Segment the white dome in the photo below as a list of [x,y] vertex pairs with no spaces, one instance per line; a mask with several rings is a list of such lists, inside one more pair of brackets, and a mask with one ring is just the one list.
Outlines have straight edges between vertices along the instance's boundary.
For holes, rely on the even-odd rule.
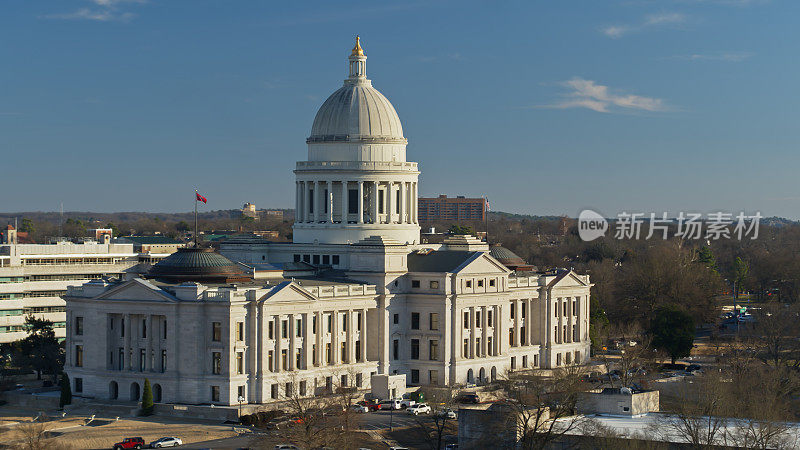
[[404,141],[401,122],[394,108],[387,98],[367,82],[347,83],[343,87],[333,93],[323,104],[318,111],[313,123],[309,142],[354,141],[365,140]]

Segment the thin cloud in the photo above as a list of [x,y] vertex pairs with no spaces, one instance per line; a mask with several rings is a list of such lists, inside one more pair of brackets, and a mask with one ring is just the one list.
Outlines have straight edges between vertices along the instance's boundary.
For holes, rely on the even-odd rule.
[[126,22],[138,16],[131,12],[121,10],[120,6],[124,4],[144,4],[149,0],[89,0],[95,7],[84,7],[72,12],[48,14],[40,16],[41,19],[68,20],[85,20],[102,22],[119,21]]
[[609,87],[598,84],[594,81],[577,77],[557,84],[572,91],[565,93],[562,100],[542,107],[558,109],[582,108],[604,113],[611,113],[629,111],[661,112],[668,110],[662,99],[631,94],[613,93]]
[[634,24],[608,26],[601,29],[602,33],[611,38],[620,38],[627,34],[645,31],[648,29],[669,25],[675,25],[684,23],[688,20],[685,15],[678,13],[660,13],[646,16],[641,22]]
[[754,53],[748,52],[723,52],[721,53],[702,54],[698,53],[685,55],[677,55],[672,58],[677,59],[693,61],[712,61],[735,62],[741,62],[755,55]]

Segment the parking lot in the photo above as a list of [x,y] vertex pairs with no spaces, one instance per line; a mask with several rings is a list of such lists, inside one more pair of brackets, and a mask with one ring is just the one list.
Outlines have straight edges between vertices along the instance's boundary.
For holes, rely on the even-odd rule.
[[367,413],[363,413],[359,415],[361,421],[358,427],[363,430],[381,430],[393,428],[399,428],[415,426],[418,420],[430,420],[430,416],[422,414],[417,416],[409,414],[404,410],[385,411],[381,410]]

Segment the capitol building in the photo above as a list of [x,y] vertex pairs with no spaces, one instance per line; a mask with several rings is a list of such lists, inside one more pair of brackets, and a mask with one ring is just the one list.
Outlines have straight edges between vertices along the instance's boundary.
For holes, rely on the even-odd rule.
[[418,217],[418,164],[407,160],[407,142],[398,113],[367,77],[367,57],[358,39],[348,58],[349,74],[342,85],[319,108],[307,139],[307,159],[296,163],[296,209],[292,243],[272,242],[256,236],[238,235],[222,243],[218,253],[202,248],[184,248],[158,263],[147,275],[95,280],[69,289],[65,297],[67,313],[67,360],[65,369],[73,383],[73,395],[112,401],[139,400],[146,377],[152,385],[157,403],[236,405],[240,401],[253,404],[281,401],[292,395],[321,395],[347,385],[386,399],[402,394],[407,386],[482,384],[516,371],[586,363],[589,357],[590,277],[567,270],[535,272],[511,252],[468,236],[451,236],[440,244],[421,244]]

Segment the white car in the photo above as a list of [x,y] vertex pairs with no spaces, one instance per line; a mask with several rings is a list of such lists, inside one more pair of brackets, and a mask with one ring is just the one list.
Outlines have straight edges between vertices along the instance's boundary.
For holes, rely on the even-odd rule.
[[296,446],[287,444],[283,444],[281,445],[277,445],[273,448],[276,450],[298,450],[300,449]]
[[365,413],[369,412],[369,408],[365,406],[356,404],[352,405],[351,404],[351,408],[354,412],[359,413]]
[[423,414],[431,414],[431,407],[424,403],[420,403],[407,408],[407,413],[416,415]]
[[439,416],[444,417],[448,419],[453,419],[454,421],[457,417],[456,412],[451,409],[445,409],[438,412]]
[[402,405],[400,401],[398,400],[387,400],[381,402],[381,410],[398,410],[402,409]]
[[175,447],[179,446],[183,444],[182,440],[176,437],[163,437],[150,443],[149,446],[151,448],[156,448]]

